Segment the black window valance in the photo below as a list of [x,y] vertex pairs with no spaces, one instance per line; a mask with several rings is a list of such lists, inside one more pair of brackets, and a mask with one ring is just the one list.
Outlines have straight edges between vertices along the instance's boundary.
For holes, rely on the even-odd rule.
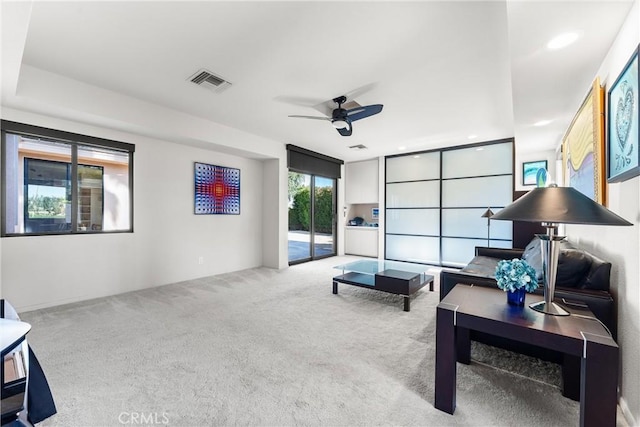
[[291,144],[287,144],[287,160],[288,168],[294,171],[304,173],[322,176],[336,179],[341,178],[341,166],[345,161],[338,159],[308,150]]

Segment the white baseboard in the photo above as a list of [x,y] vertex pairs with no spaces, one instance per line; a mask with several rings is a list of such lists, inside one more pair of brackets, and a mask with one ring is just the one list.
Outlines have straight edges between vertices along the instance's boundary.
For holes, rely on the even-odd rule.
[[635,419],[628,406],[625,399],[621,396],[619,399],[619,404],[627,425],[632,427],[636,427],[639,425],[636,419]]

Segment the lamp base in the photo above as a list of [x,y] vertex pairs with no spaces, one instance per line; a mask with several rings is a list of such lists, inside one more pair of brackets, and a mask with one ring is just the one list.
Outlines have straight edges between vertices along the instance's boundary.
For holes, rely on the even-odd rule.
[[546,314],[558,316],[568,316],[571,314],[556,304],[551,302],[548,306],[545,301],[541,301],[529,305],[530,308],[539,312]]

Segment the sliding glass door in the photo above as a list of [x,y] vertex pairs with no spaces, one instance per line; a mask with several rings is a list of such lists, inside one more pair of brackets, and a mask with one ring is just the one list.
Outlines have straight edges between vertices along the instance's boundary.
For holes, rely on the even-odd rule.
[[310,216],[311,208],[310,201],[311,175],[294,172],[289,172],[288,183],[289,187],[288,192],[288,228],[288,256],[289,262],[306,260],[311,258],[311,249]]
[[476,246],[512,248],[512,224],[507,221],[493,221],[489,224],[483,214],[489,207],[496,213],[511,202],[513,190],[513,165],[514,161],[513,140],[509,139],[467,146],[453,147],[425,152],[390,156],[386,158],[386,212],[385,259],[455,267],[464,266],[474,255]]
[[313,215],[314,219],[313,224],[313,255],[315,259],[335,255],[335,214],[336,210],[335,193],[335,180],[316,176],[314,179],[314,186]]
[[336,179],[289,171],[289,212],[288,255],[289,263],[293,264],[335,255],[336,211]]

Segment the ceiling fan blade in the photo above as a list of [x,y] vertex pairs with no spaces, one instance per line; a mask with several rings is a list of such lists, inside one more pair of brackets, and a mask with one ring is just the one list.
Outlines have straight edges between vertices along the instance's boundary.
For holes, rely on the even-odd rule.
[[346,136],[350,136],[352,133],[352,128],[343,128],[341,129],[337,129],[337,131],[341,134],[339,135]]
[[344,94],[349,99],[355,99],[359,98],[369,92],[370,92],[377,87],[377,83],[370,83],[355,89]]
[[318,104],[318,103],[323,102],[322,99],[309,97],[295,96],[277,96],[273,100],[283,103],[302,107],[306,107],[308,108]]
[[349,118],[352,122],[358,120],[377,114],[381,112],[383,108],[383,104],[373,104],[375,105],[370,105],[356,108],[349,110],[348,109],[346,113]]
[[352,133],[353,128],[352,125],[349,120],[349,126],[348,126],[344,128],[337,128],[336,130],[343,136],[350,136]]
[[320,120],[331,121],[331,118],[327,117],[312,116],[300,115],[290,115],[287,117],[298,118],[302,118]]

